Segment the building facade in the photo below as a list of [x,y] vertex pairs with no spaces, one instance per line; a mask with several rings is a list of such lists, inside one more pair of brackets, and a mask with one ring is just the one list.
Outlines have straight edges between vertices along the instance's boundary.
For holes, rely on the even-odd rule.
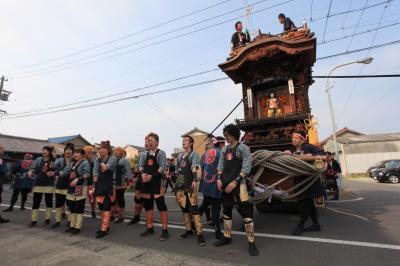
[[146,150],[144,149],[146,148],[142,147],[133,145],[129,145],[129,144],[125,146],[124,149],[126,153],[126,157],[128,160],[135,159],[133,158],[138,157],[139,153],[140,153]]
[[[338,148],[339,152],[339,159],[342,169],[344,175],[355,174],[364,174],[370,166],[374,165],[379,161],[393,159],[400,159],[400,133],[374,134],[353,134],[350,132],[346,132],[346,134],[342,134],[337,137]],[[334,145],[332,139],[328,139],[323,143],[321,143],[326,151],[334,152]]]
[[188,132],[182,135],[182,137],[187,136],[187,135],[192,137],[194,139],[194,143],[193,148],[194,146],[194,151],[201,156],[201,155],[205,153],[205,147],[206,143],[205,139],[209,136],[209,133],[195,127],[195,128]]

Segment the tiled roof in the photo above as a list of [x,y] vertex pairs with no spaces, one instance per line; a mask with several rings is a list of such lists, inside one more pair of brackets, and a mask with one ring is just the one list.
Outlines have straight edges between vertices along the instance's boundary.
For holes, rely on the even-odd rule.
[[0,144],[4,147],[6,152],[28,153],[32,153],[39,154],[42,152],[42,147],[45,146],[49,146],[53,145],[49,141],[37,139],[28,138],[15,136],[7,135],[0,134]]
[[66,143],[71,142],[75,139],[79,139],[84,143],[86,143],[83,145],[91,145],[91,143],[84,138],[79,134],[77,135],[66,136],[50,138],[49,137],[48,141],[53,143],[68,144]]
[[188,135],[190,136],[191,135],[194,133],[200,133],[208,136],[209,134],[209,133],[200,129],[196,127],[195,128],[186,133],[182,135],[182,137]]
[[[364,135],[364,134],[354,130],[350,129],[346,127],[345,127],[341,129],[336,132],[336,137],[340,137],[343,134],[347,132],[347,133],[351,133],[355,135]],[[328,137],[319,143],[322,145],[326,144],[332,137],[332,135],[331,135]]]
[[388,133],[384,134],[376,134],[364,135],[345,137],[340,137],[336,140],[341,143],[348,143],[348,144],[353,143],[357,143],[378,142],[399,141],[400,141],[400,133]]
[[74,139],[78,137],[80,137],[80,135],[73,135],[71,136],[64,136],[60,137],[48,138],[48,141],[54,143],[65,143]]

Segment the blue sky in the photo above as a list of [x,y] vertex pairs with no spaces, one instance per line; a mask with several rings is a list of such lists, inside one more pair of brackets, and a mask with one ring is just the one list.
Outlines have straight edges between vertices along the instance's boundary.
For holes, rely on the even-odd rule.
[[[29,1],[1,0],[0,5],[0,31],[2,35],[0,43],[0,72],[10,79],[4,87],[13,91],[9,102],[3,103],[0,108],[13,113],[57,105],[137,88],[214,68],[226,59],[235,18],[244,15],[244,1],[232,0],[199,13],[148,31],[136,34],[105,46],[59,60],[24,68],[19,67],[38,63],[66,55],[137,32],[223,1],[219,0],[208,1],[104,0],[45,0]],[[90,141],[97,142],[109,138],[114,145],[136,144],[141,146],[145,134],[151,131],[159,133],[161,140],[161,147],[169,153],[182,142],[179,136],[195,127],[210,132],[241,98],[241,88],[229,80],[198,87],[85,109],[28,118],[0,120],[0,133],[39,138],[45,138],[80,133]],[[376,28],[381,18],[381,26],[400,23],[400,3],[396,0],[375,7],[345,15],[331,16],[326,24],[325,39],[323,36],[330,0],[309,0],[268,0],[253,6],[253,14],[250,21],[250,29],[260,28],[264,32],[279,33],[283,27],[277,22],[277,15],[282,12],[293,19],[297,25],[301,25],[301,18],[306,18],[311,29],[315,32],[319,43]],[[400,79],[386,79],[333,80],[334,86],[332,92],[338,129],[345,126],[366,133],[399,132],[398,100],[400,95]],[[373,63],[365,66],[354,65],[338,70],[335,74],[379,74],[400,73],[399,44],[368,51],[317,61],[313,69],[315,75],[325,75],[336,65],[368,56],[374,57]],[[400,24],[394,26],[334,42],[318,44],[316,56],[320,57],[397,40],[400,36]],[[327,136],[331,131],[324,80],[317,80],[310,88],[310,98],[313,115],[320,121],[319,135],[321,139]],[[334,14],[386,2],[383,0],[333,0],[330,14]],[[207,74],[152,88],[148,92],[224,77],[222,72],[216,71]],[[224,21],[228,22],[179,38],[141,49],[137,48]],[[177,29],[203,20],[214,17],[235,9],[240,10],[182,30]],[[243,108],[239,107],[225,123],[243,117]],[[124,54],[92,63],[87,62],[118,53]],[[97,54],[123,46],[129,46],[101,56]],[[261,10],[278,4],[282,5],[256,13]],[[249,0],[250,5],[261,1]]]

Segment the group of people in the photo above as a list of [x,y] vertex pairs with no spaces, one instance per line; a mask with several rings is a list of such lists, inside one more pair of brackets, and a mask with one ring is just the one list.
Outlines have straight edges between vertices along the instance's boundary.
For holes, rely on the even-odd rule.
[[[170,178],[174,177],[175,185],[174,190],[176,201],[182,212],[185,231],[180,236],[181,240],[196,236],[199,246],[205,246],[206,242],[203,235],[203,225],[201,219],[203,213],[211,212],[212,222],[215,228],[215,235],[216,241],[213,246],[219,247],[230,243],[232,236],[231,230],[232,226],[232,210],[236,203],[245,222],[250,256],[260,255],[254,240],[253,211],[253,206],[250,202],[246,189],[242,188],[246,181],[245,177],[251,172],[251,156],[249,148],[239,141],[240,137],[240,130],[233,124],[224,127],[224,137],[217,138],[210,136],[206,139],[206,153],[201,157],[194,151],[194,139],[188,135],[184,136],[182,140],[183,152],[178,155],[174,167],[168,167],[165,152],[159,149],[159,136],[153,133],[146,136],[145,143],[146,151],[141,154],[138,165],[139,173],[135,179],[135,218],[129,223],[134,224],[140,220],[140,212],[143,206],[145,210],[146,229],[140,236],[146,236],[155,232],[153,223],[154,215],[154,201],[160,214],[162,228],[160,240],[164,241],[169,238],[168,225],[168,212],[164,197],[167,183]],[[224,233],[221,232],[220,223],[221,204],[223,208],[224,220]],[[199,205],[199,191],[203,196],[203,203]],[[225,138],[228,144],[225,148]]]
[[[97,238],[105,237],[110,232],[110,222],[114,219],[116,224],[123,222],[125,217],[125,192],[128,187],[134,187],[134,216],[128,224],[136,224],[140,222],[141,212],[145,210],[145,229],[140,235],[144,237],[154,234],[154,202],[159,212],[161,224],[160,241],[169,239],[168,222],[168,208],[165,201],[166,185],[173,179],[176,201],[182,212],[185,230],[180,236],[181,240],[195,236],[200,247],[206,244],[203,232],[201,217],[205,213],[214,227],[216,241],[213,246],[218,247],[230,244],[232,239],[232,223],[233,211],[235,207],[242,218],[247,238],[249,255],[258,256],[259,252],[255,243],[253,217],[253,206],[248,191],[251,187],[247,179],[251,177],[252,159],[249,147],[240,140],[240,129],[231,123],[223,128],[224,137],[209,136],[206,141],[206,152],[200,157],[194,150],[194,139],[190,136],[184,136],[182,140],[183,151],[177,156],[175,164],[166,158],[166,153],[159,148],[159,136],[152,132],[145,137],[145,151],[140,153],[137,165],[133,172],[123,149],[119,147],[113,149],[109,141],[102,141],[97,152],[90,145],[76,150],[73,144],[66,144],[62,158],[57,158],[52,147],[44,146],[42,156],[33,161],[32,155],[27,154],[22,162],[18,163],[12,172],[19,178],[14,183],[10,207],[4,211],[12,211],[19,195],[22,194],[21,209],[24,209],[28,194],[32,189],[33,199],[31,221],[28,227],[36,227],[39,217],[39,209],[43,196],[45,200],[45,224],[50,224],[54,198],[55,196],[55,221],[51,227],[58,228],[64,215],[69,219],[64,233],[71,235],[79,234],[82,226],[86,200],[90,202],[92,217],[96,218],[96,202],[100,211],[101,220],[99,229],[96,233]],[[305,231],[311,232],[321,230],[313,198],[321,196],[323,192],[322,183],[317,181],[298,197],[300,209],[300,221],[292,233],[299,236]],[[325,153],[314,145],[308,144],[306,132],[297,129],[292,135],[292,146],[286,153],[296,155],[324,155]],[[311,217],[312,226],[304,228],[306,222]],[[199,192],[204,197],[200,205]],[[69,215],[65,215],[65,206],[69,211]],[[221,228],[221,208],[222,214],[223,232]],[[302,182],[300,176],[295,182]],[[7,170],[0,168],[3,173]]]
[[[231,49],[233,49],[251,42],[251,38],[248,29],[245,29],[245,32],[243,32],[243,26],[241,21],[237,21],[235,24],[235,33],[233,33],[231,40]],[[286,33],[297,31],[298,28],[296,26],[293,21],[289,17],[285,16],[286,15],[282,13],[278,15],[278,19],[279,23],[283,25],[283,34],[288,34]],[[310,33],[311,38],[314,34],[312,32],[312,36]]]
[[[55,213],[54,222],[50,227],[55,228],[60,226],[63,218],[67,219],[65,233],[72,236],[80,233],[84,219],[85,203],[89,200],[93,219],[96,218],[96,202],[100,212],[101,222],[95,237],[104,238],[110,231],[110,224],[113,219],[116,224],[124,222],[125,206],[125,192],[128,187],[134,187],[134,216],[128,224],[137,224],[140,220],[142,208],[145,212],[145,229],[140,235],[144,237],[154,234],[154,203],[158,210],[161,222],[160,241],[169,239],[168,222],[168,210],[165,200],[167,184],[173,187],[177,203],[182,212],[185,230],[179,237],[185,239],[195,236],[199,246],[206,246],[201,218],[204,213],[209,216],[215,229],[216,247],[228,245],[232,238],[232,210],[236,205],[244,221],[250,255],[257,256],[259,252],[255,244],[253,218],[253,206],[249,198],[246,185],[246,178],[251,172],[251,156],[249,147],[240,141],[240,130],[234,124],[224,127],[224,137],[209,136],[206,141],[206,152],[201,157],[194,150],[194,139],[190,136],[184,136],[182,140],[183,152],[178,155],[175,163],[171,160],[167,163],[166,153],[159,148],[159,135],[150,132],[145,138],[145,151],[140,153],[138,162],[133,172],[123,149],[119,147],[113,149],[109,141],[102,141],[96,152],[92,146],[87,146],[82,149],[75,148],[71,142],[65,145],[63,156],[58,159],[54,147],[47,146],[43,147],[41,156],[33,160],[33,156],[29,154],[11,170],[14,177],[11,205],[4,211],[11,212],[21,193],[21,207],[23,211],[28,193],[33,192],[31,220],[28,227],[35,227],[39,220],[39,208],[43,199],[45,205],[44,224],[51,225],[53,210],[53,205],[55,201]],[[223,208],[223,233],[221,229],[220,212]],[[202,204],[199,199],[199,192],[204,196]],[[0,168],[4,176],[9,170]],[[1,160],[0,166],[7,166]],[[225,140],[229,143],[225,147]]]

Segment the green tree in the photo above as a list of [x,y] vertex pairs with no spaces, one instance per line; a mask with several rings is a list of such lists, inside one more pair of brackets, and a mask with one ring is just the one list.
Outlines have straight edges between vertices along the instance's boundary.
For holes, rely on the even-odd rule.
[[132,169],[133,167],[135,170],[138,163],[139,157],[137,156],[134,157],[130,159],[130,165]]

